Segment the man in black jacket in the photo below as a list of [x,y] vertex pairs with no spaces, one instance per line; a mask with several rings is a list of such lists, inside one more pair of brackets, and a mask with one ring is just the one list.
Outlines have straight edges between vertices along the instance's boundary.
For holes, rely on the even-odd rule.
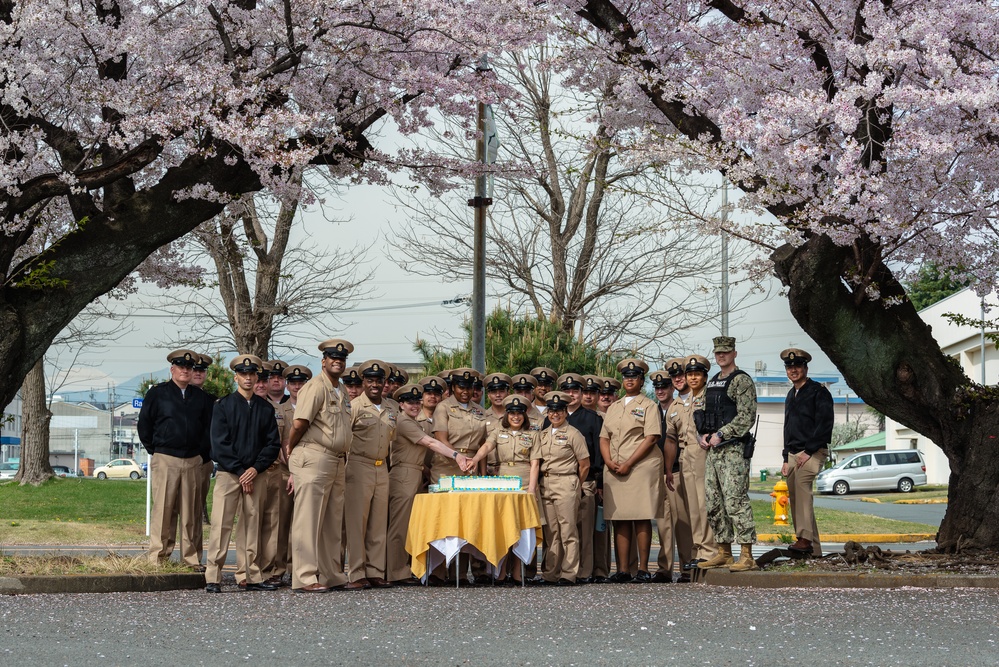
[[267,470],[278,456],[280,444],[274,407],[270,402],[254,393],[257,371],[264,367],[261,359],[252,355],[240,355],[229,364],[236,374],[237,390],[217,402],[212,418],[211,433],[211,451],[218,468],[213,496],[213,507],[206,574],[206,592],[220,592],[221,570],[226,561],[235,515],[239,515],[237,548],[244,548],[243,561],[246,565],[246,590],[268,591],[278,589],[276,585],[265,582],[258,555],[260,551],[260,534],[265,500],[262,489],[253,489],[257,476]]
[[[594,538],[597,502],[597,491],[601,484],[602,468],[603,464],[599,444],[599,435],[604,421],[597,413],[582,406],[582,391],[585,381],[581,375],[574,373],[567,373],[557,377],[557,387],[569,397],[567,423],[579,430],[585,439],[590,458],[589,474],[582,485],[577,527],[579,534],[580,555],[576,583],[591,583],[593,578],[595,548]],[[545,417],[542,430],[550,427],[550,421]]]
[[149,556],[154,563],[169,559],[174,549],[179,518],[181,561],[198,571],[203,571],[197,541],[197,529],[199,508],[198,495],[201,484],[199,474],[202,464],[210,459],[208,434],[213,402],[205,392],[191,384],[192,369],[201,356],[190,350],[181,349],[172,352],[166,357],[170,363],[171,380],[151,387],[145,395],[138,419],[137,429],[140,440],[150,455],[150,478],[152,501]]
[[812,554],[818,556],[822,554],[818,531],[814,516],[812,487],[814,480],[828,457],[828,446],[831,440],[834,418],[833,401],[829,389],[806,376],[811,355],[801,349],[789,348],[781,352],[787,375],[793,386],[787,395],[785,405],[784,440],[782,474],[787,477],[791,506],[791,515],[798,540],[788,548],[803,555]]

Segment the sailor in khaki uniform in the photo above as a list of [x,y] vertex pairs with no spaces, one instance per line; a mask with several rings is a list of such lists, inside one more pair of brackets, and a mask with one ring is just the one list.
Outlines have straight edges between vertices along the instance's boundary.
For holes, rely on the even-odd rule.
[[547,367],[535,367],[530,371],[530,375],[533,376],[537,383],[534,390],[534,403],[539,412],[544,413],[546,409],[545,395],[554,389],[558,374],[555,370]]
[[393,365],[389,365],[388,368],[383,395],[387,399],[392,399],[396,390],[400,387],[408,383],[409,379],[408,373],[404,370]]
[[[201,508],[194,511],[199,518],[196,528],[195,542],[199,553],[198,558],[199,562],[203,559],[204,529],[204,524],[211,524],[207,512],[207,498],[210,490],[211,480],[215,470],[214,462],[210,459],[203,462],[199,471],[199,483],[198,500]],[[214,403],[218,398],[204,388],[208,369],[214,361],[212,357],[204,354],[199,354],[199,359],[192,368],[190,384],[204,391]]]
[[[452,371],[450,377],[452,395],[439,403],[435,410],[433,420],[434,436],[439,440],[459,453],[469,457],[474,456],[486,438],[486,423],[485,414],[481,407],[470,401],[474,381],[479,375],[477,371],[469,368],[459,368]],[[441,476],[468,474],[461,470],[454,460],[440,455],[435,455],[432,467],[432,483],[437,483]]]
[[683,373],[681,360],[674,359],[667,362],[667,368],[653,372],[650,376],[658,403],[662,433],[658,445],[663,452],[665,461],[665,473],[666,499],[663,518],[657,519],[657,524],[660,546],[657,562],[659,568],[651,580],[656,583],[673,583],[674,547],[678,551],[680,562],[685,563],[691,559],[692,545],[689,521],[684,502],[681,498],[682,490],[680,467],[676,442],[666,438],[667,429],[666,419],[671,410],[674,400],[674,376]]
[[[697,445],[697,432],[693,413],[704,408],[706,382],[711,365],[707,358],[700,355],[690,355],[684,359],[684,371],[687,393],[682,393],[674,400],[666,417],[666,438],[679,446],[682,498],[686,507],[691,529],[692,548],[691,559],[684,564],[684,571],[695,568],[698,562],[705,562],[718,554],[712,531],[707,520],[705,497],[705,469],[707,452]],[[681,579],[690,579],[686,575]]]
[[632,581],[632,576],[627,570],[627,560],[634,539],[638,550],[638,570],[633,579],[638,583],[651,581],[648,564],[651,546],[651,519],[662,517],[665,492],[663,456],[656,445],[661,434],[661,427],[656,404],[642,392],[647,364],[639,359],[625,359],[617,365],[624,379],[625,398],[611,404],[605,417],[600,437],[601,451],[606,468],[604,476],[604,497],[605,517],[614,522],[616,554],[618,572],[611,580],[618,582]]
[[342,385],[344,386],[349,400],[355,399],[363,392],[362,379],[358,371],[358,367],[355,366],[345,370],[341,380]]
[[385,578],[389,487],[388,461],[391,443],[394,439],[398,414],[394,401],[388,402],[381,397],[389,365],[379,360],[369,360],[360,365],[359,370],[363,383],[363,393],[351,402],[351,420],[352,438],[346,466],[346,490],[345,497],[349,583],[344,588],[348,590],[358,590],[372,587],[383,588],[391,586]]
[[[487,440],[489,435],[500,428],[502,420],[506,414],[504,403],[505,399],[509,396],[512,379],[504,373],[491,373],[484,378],[484,388],[490,404],[489,408],[485,410],[486,418],[486,432]],[[494,454],[485,459],[483,464],[479,466],[479,471],[485,466],[486,474],[493,475],[499,474],[498,469],[499,458]]]
[[[607,521],[598,522],[595,515],[592,541],[593,563],[591,578],[591,583],[606,583],[610,568],[611,552],[610,525]],[[595,375],[584,375],[581,402],[582,407],[591,410],[602,417],[605,412],[598,404],[599,392],[603,382],[603,378]],[[591,468],[590,475],[600,477],[601,483],[596,490],[596,505],[602,507],[603,501],[602,477],[604,468],[602,461],[591,461]],[[602,511],[594,507],[594,513]],[[602,525],[604,530],[598,530]],[[581,558],[581,564],[585,560]],[[593,468],[598,464],[597,469]]]
[[472,470],[472,461],[425,433],[415,418],[420,414],[423,392],[422,386],[414,384],[406,384],[396,390],[394,397],[399,404],[401,409],[396,425],[396,438],[392,445],[389,496],[389,517],[387,539],[387,577],[392,584],[413,585],[420,583],[412,575],[409,557],[405,547],[413,500],[422,488],[424,463],[428,451],[450,458],[463,470]]
[[332,339],[319,344],[319,350],[323,353],[322,372],[307,382],[299,393],[294,422],[288,444],[290,449],[289,464],[295,496],[292,529],[292,587],[304,592],[323,592],[332,587],[342,587],[346,584],[341,553],[345,476],[344,465],[351,438],[350,421],[350,403],[338,379],[345,369],[346,358],[354,346],[346,340]]
[[534,403],[535,399],[535,389],[537,386],[537,381],[531,374],[517,374],[511,378],[512,381],[511,388],[513,392],[527,399],[530,403],[526,415],[532,430],[540,430],[542,424],[544,420],[544,416]]
[[[288,441],[294,420],[294,413],[300,391],[304,385],[313,375],[310,369],[303,365],[293,365],[283,369],[283,375],[288,392],[288,399],[275,407],[282,450],[278,458],[281,483],[279,497],[279,513],[277,537],[273,544],[274,552],[268,572],[268,582],[279,585],[284,585],[283,576],[288,570],[291,559],[290,537],[294,505],[293,497],[288,491],[288,483],[290,476],[288,465]],[[268,555],[272,546],[268,545],[267,550]]]
[[585,408],[597,412],[599,408],[598,403],[599,391],[601,384],[601,378],[594,375],[584,375],[581,400],[581,405]]
[[548,548],[544,558],[543,577],[546,582],[561,585],[575,585],[579,564],[578,514],[582,485],[587,476],[590,461],[584,437],[578,430],[567,423],[568,396],[558,391],[546,394],[546,414],[551,425],[539,432],[537,445],[531,460],[540,461],[540,465],[532,470],[532,482],[529,492],[539,487],[544,507],[546,541]]
[[620,381],[615,378],[607,377],[600,378],[601,384],[598,394],[598,413],[605,414],[611,405],[618,400],[620,390],[622,385]]

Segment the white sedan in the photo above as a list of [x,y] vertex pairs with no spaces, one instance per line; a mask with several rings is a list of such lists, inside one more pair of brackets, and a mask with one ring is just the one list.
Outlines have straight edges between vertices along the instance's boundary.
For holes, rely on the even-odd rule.
[[98,479],[102,480],[110,478],[130,478],[134,480],[140,479],[143,475],[143,470],[133,459],[117,459],[111,461],[106,465],[95,468],[94,472],[94,476]]

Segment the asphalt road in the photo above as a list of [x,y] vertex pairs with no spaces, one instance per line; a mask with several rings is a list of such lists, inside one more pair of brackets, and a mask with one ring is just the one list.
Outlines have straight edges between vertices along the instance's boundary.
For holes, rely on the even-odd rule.
[[999,598],[995,591],[968,589],[829,590],[716,588],[699,585],[633,585],[514,589],[398,589],[316,595],[234,592],[229,578],[227,592],[213,596],[200,591],[138,594],[17,596],[0,598],[0,664],[33,665],[361,665],[737,665],[741,666],[796,665],[958,666],[999,664]]
[[[947,508],[947,504],[915,504],[871,503],[861,501],[858,497],[845,497],[816,496],[814,502],[817,507],[861,513],[886,518],[927,524],[938,527],[942,521]],[[754,492],[750,493],[751,499],[773,501],[768,494]],[[899,494],[900,499],[904,499],[903,494]]]

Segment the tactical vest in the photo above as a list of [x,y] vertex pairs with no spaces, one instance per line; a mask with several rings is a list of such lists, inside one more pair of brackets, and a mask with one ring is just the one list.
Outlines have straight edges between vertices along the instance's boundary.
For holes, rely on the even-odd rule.
[[748,374],[741,370],[737,370],[724,379],[720,379],[720,373],[716,374],[712,379],[707,382],[705,397],[705,432],[716,432],[725,425],[734,420],[738,412],[737,403],[728,395],[728,388],[736,376]]

